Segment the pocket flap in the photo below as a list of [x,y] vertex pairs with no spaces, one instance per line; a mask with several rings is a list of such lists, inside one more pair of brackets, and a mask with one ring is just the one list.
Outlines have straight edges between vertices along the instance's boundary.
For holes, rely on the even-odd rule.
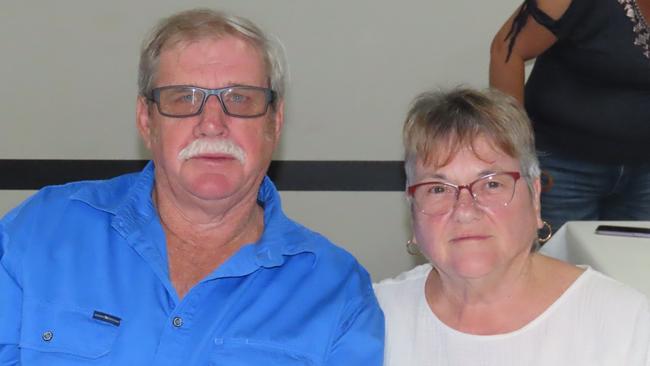
[[44,302],[26,301],[24,305],[22,320],[21,347],[44,352],[52,352],[70,354],[87,358],[98,358],[108,354],[117,336],[119,327],[114,324],[93,318],[94,311]]
[[218,338],[214,340],[216,347],[213,362],[220,364],[231,366],[261,365],[266,364],[289,366],[313,366],[315,363],[312,358],[306,354],[288,349],[285,345],[249,339],[228,339]]

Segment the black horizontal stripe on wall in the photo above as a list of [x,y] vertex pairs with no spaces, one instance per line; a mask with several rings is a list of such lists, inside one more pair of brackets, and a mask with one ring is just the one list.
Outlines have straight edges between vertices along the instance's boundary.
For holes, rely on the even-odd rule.
[[[280,190],[292,191],[403,191],[405,178],[401,161],[306,161],[278,160],[271,163],[268,174]],[[147,162],[146,160],[96,160],[20,159],[0,159],[0,190],[35,190],[47,185],[63,184],[71,181],[105,179],[122,174],[141,170]]]

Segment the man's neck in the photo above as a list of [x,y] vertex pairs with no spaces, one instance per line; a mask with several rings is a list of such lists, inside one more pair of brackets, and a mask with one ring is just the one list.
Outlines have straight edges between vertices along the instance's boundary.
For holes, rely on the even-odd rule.
[[193,245],[209,245],[214,248],[242,241],[257,241],[263,229],[263,209],[257,204],[256,195],[241,198],[237,202],[231,203],[226,200],[209,205],[196,206],[183,205],[172,195],[156,186],[153,192],[153,198],[162,224],[167,234],[173,234],[183,241],[193,243]]
[[225,262],[245,244],[256,242],[261,236],[264,229],[264,215],[263,208],[258,205],[255,197],[242,200],[233,205],[221,205],[228,208],[220,211],[212,210],[207,216],[205,210],[201,210],[199,216],[195,212],[187,213],[170,197],[160,193],[155,187],[153,197],[166,238],[167,254],[170,277],[180,299],[195,285]]

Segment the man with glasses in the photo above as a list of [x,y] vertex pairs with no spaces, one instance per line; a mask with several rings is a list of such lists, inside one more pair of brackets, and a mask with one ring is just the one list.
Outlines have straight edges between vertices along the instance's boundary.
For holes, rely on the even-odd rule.
[[171,16],[159,23],[143,46],[140,63],[136,120],[144,142],[154,159],[142,172],[97,182],[81,182],[43,189],[0,221],[0,364],[63,365],[96,363],[118,365],[381,365],[383,355],[383,317],[373,294],[368,274],[350,255],[317,234],[288,219],[282,212],[279,196],[272,182],[265,176],[283,124],[284,88],[284,66],[280,49],[250,21],[210,10],[193,10]]

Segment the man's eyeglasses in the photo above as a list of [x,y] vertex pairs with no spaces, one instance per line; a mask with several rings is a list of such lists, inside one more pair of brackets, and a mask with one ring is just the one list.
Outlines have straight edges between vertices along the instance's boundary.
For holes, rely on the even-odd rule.
[[462,189],[467,189],[475,202],[482,207],[493,207],[506,206],[511,202],[514,195],[516,182],[521,176],[519,172],[498,172],[483,176],[467,185],[455,185],[447,182],[439,181],[434,181],[424,182],[412,185],[407,188],[408,195],[419,211],[430,216],[440,215],[448,212],[452,210],[459,198]]
[[269,105],[274,101],[276,94],[272,89],[250,86],[234,86],[216,89],[207,89],[194,86],[177,85],[154,88],[149,99],[155,103],[160,114],[165,116],[179,118],[189,117],[201,114],[207,100],[211,95],[215,95],[219,101],[225,114],[230,116],[242,118],[254,118],[266,114]]

